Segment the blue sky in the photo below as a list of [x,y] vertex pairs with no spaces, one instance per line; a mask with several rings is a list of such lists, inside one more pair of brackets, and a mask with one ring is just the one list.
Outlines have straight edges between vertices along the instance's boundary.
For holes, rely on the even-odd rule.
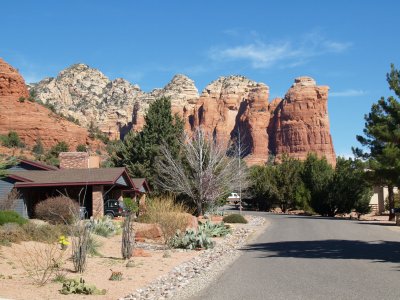
[[19,69],[28,82],[33,82],[49,76],[56,76],[59,71],[75,63],[82,62],[99,69],[111,79],[122,77],[140,85],[146,92],[156,87],[162,87],[177,73],[184,73],[193,79],[200,91],[210,82],[220,76],[240,74],[270,86],[270,98],[284,95],[296,76],[307,75],[313,77],[319,85],[330,85],[329,111],[333,141],[337,155],[351,155],[351,146],[358,146],[355,136],[361,133],[364,125],[363,116],[380,97],[390,95],[386,80],[386,74],[390,68],[390,63],[395,63],[400,69],[400,41],[398,34],[399,1],[270,1],[65,1],[39,1],[1,1],[2,29],[0,47],[0,57]]

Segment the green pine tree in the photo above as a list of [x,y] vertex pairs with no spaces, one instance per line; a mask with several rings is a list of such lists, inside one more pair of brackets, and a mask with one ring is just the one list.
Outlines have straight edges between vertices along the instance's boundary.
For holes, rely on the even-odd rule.
[[184,121],[177,115],[173,116],[171,109],[171,102],[169,98],[162,97],[151,104],[145,118],[145,124],[142,131],[138,133],[132,131],[125,136],[123,143],[116,151],[112,159],[115,166],[126,166],[131,176],[136,177],[145,177],[154,189],[154,182],[157,175],[155,164],[156,159],[160,154],[160,144],[161,146],[164,142],[177,158],[180,149],[179,140],[183,133],[184,129]]
[[[362,149],[357,148],[353,149],[354,154],[359,157],[369,161],[368,170],[369,168],[368,176],[371,182],[382,185],[387,185],[389,194],[389,207],[390,211],[389,220],[393,220],[395,216],[393,211],[394,207],[394,196],[393,187],[400,184],[400,104],[395,97],[391,96],[386,99],[383,97],[376,103],[372,105],[371,112],[365,116],[365,127],[363,131],[364,135],[358,135],[357,140],[370,151],[366,152]],[[400,71],[395,68],[392,63],[390,73],[387,74],[387,79],[390,89],[395,93],[397,97],[400,97]]]

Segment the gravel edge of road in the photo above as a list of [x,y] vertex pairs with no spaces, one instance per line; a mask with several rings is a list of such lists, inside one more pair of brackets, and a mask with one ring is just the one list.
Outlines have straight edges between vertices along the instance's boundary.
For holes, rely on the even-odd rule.
[[219,278],[230,265],[239,258],[242,253],[240,250],[243,246],[254,240],[263,232],[267,229],[270,223],[265,218],[252,216],[248,215],[249,223],[245,225],[235,228],[232,234],[219,241],[216,247],[205,251],[200,255],[176,267],[166,275],[162,276],[151,283],[146,288],[139,289],[122,299],[131,300],[154,299],[161,300],[171,298],[175,300],[182,300],[189,299],[199,293],[211,284],[215,279]]

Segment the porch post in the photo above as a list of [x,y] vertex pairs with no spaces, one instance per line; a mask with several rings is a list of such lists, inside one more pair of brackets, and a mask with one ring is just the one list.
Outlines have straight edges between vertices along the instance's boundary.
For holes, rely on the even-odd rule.
[[93,218],[100,218],[104,216],[104,202],[103,195],[104,189],[102,185],[100,186],[93,186],[92,191],[92,212]]

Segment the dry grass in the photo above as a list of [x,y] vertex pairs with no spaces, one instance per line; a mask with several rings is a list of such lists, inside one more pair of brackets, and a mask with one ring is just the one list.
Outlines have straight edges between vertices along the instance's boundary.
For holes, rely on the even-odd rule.
[[146,217],[150,223],[155,223],[159,224],[162,230],[165,243],[169,245],[177,230],[185,231],[188,221],[187,213],[189,213],[189,209],[183,204],[175,201],[174,197],[170,196],[166,197],[157,197],[149,200],[147,206]]

